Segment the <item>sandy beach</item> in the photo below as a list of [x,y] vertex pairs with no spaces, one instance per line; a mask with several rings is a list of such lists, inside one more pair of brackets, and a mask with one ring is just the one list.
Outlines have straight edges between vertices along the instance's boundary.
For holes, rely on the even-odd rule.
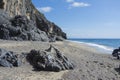
[[31,65],[29,63],[25,62],[23,63],[25,64],[20,67],[9,68],[1,67],[0,68],[0,80],[120,80],[120,76],[119,72],[116,71],[120,64],[120,61],[112,57],[112,55],[108,54],[104,54],[101,52],[97,50],[93,47],[91,47],[87,45],[81,43],[77,43],[68,41],[58,42],[52,43],[36,41],[14,41],[0,40],[0,48],[1,48],[5,49],[9,51],[13,51],[19,54],[22,52],[28,52],[32,49],[40,50],[44,50],[48,48],[50,45],[51,44],[55,46],[57,48],[65,55],[71,60],[72,60],[75,65],[75,69],[73,70],[69,70],[58,72],[36,71],[38,72],[34,71]]

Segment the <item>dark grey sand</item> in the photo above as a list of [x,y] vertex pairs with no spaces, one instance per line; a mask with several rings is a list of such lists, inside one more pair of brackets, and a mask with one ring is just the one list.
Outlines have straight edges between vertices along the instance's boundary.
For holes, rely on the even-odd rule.
[[118,68],[120,63],[120,60],[117,60],[114,58],[109,54],[104,54],[98,51],[94,48],[81,43],[81,44],[76,43],[67,41],[61,42],[51,43],[35,41],[6,41],[0,40],[0,48],[3,48],[7,50],[13,51],[19,54],[22,52],[28,52],[32,49],[41,50],[47,49],[48,48],[50,44],[52,44],[56,47],[62,52],[69,58],[72,60],[75,65],[76,66],[74,70],[66,71],[56,72],[38,71],[40,72],[33,71],[33,69],[31,65],[23,61],[25,63],[21,67],[11,68],[0,67],[0,80],[120,80],[120,76],[119,72],[117,72],[115,68]]

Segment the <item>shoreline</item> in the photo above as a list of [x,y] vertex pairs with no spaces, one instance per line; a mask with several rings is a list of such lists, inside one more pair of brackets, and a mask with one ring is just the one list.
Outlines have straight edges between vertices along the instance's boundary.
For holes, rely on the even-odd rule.
[[[84,44],[79,44],[74,42],[66,41],[60,42],[60,41],[52,43],[36,41],[8,41],[0,40],[0,48],[2,48],[8,50],[13,51],[19,54],[22,52],[28,52],[32,49],[40,50],[44,50],[48,48],[50,45],[51,44],[61,51],[64,55],[68,57],[75,65],[75,69],[73,70],[68,70],[59,72],[55,72],[41,71],[39,72],[33,71],[33,69],[31,65],[26,63],[23,66],[15,68],[10,68],[0,67],[0,80],[6,80],[4,79],[13,80],[29,80],[39,80],[37,79],[46,80],[100,80],[98,79],[107,80],[119,80],[120,78],[120,74],[113,69],[119,67],[119,60],[115,60],[110,54],[103,54],[94,48]],[[8,72],[9,70],[9,74]]]
[[111,54],[114,49],[114,48],[103,45],[98,44],[94,43],[86,42],[78,41],[70,40],[66,40],[68,41],[77,43],[86,45],[87,46],[93,47],[94,48],[102,53]]

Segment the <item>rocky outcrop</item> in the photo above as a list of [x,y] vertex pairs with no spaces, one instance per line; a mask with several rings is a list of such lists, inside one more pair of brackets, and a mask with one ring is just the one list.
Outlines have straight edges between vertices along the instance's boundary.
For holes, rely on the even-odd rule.
[[5,15],[7,14],[2,13],[4,14],[1,14],[0,19],[1,20],[0,23],[0,39],[11,40],[18,40],[20,41],[25,40],[40,41],[49,41],[48,37],[45,32],[38,29],[37,28],[30,19],[29,21],[26,16],[22,16],[18,15],[11,19],[12,18],[8,19],[9,18]]
[[75,68],[74,67],[74,66],[68,58],[57,49],[51,45],[50,48],[44,51],[31,50],[28,54],[27,56],[27,60],[28,60],[35,70],[39,70],[52,71],[56,71],[57,72],[63,70],[67,70]]
[[17,15],[21,15],[24,16],[22,15],[26,16],[29,20],[31,20],[33,25],[38,29],[45,32],[50,40],[53,41],[58,40],[62,40],[67,38],[65,33],[55,24],[47,20],[44,15],[37,10],[32,3],[31,0],[10,0],[12,1],[6,0],[0,0],[0,9],[5,10],[3,11],[7,12],[10,17],[13,17]]

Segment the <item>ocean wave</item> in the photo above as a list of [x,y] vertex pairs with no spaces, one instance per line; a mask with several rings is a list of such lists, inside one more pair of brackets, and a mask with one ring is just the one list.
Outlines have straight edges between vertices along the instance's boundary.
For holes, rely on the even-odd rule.
[[113,51],[114,48],[102,45],[93,43],[85,43],[91,46],[97,47],[108,51]]
[[109,52],[111,52],[115,49],[114,48],[107,46],[94,43],[84,42],[78,41],[68,40],[70,41],[78,43],[86,44],[87,45],[101,49],[105,50]]

